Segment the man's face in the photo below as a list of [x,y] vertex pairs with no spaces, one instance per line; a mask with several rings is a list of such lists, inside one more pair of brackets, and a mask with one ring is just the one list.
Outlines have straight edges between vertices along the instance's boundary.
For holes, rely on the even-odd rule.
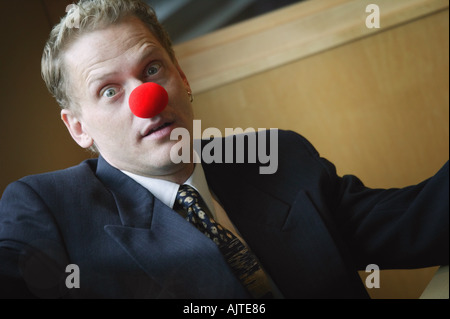
[[[72,97],[82,110],[76,113],[66,110],[62,110],[62,117],[72,136],[79,145],[86,148],[95,144],[106,161],[117,168],[141,175],[171,179],[170,175],[177,174],[181,170],[190,169],[186,166],[173,164],[170,159],[170,149],[177,141],[170,141],[170,134],[175,127],[184,127],[192,134],[193,113],[188,93],[190,89],[188,81],[178,64],[173,62],[167,52],[143,23],[135,17],[130,17],[118,24],[83,35],[70,46],[65,53],[64,59]],[[129,107],[128,99],[133,89],[145,82],[154,82],[165,88],[169,96],[169,103],[162,113],[150,119],[144,119],[134,116]]]

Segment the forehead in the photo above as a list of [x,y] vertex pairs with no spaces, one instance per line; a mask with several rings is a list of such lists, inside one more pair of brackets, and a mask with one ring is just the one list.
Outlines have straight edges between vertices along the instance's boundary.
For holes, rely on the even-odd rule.
[[81,75],[85,80],[92,71],[101,69],[106,67],[112,63],[117,62],[131,53],[139,53],[139,51],[150,46],[163,50],[157,39],[144,23],[136,17],[128,17],[119,22],[98,30],[88,32],[82,35],[69,45],[63,55],[64,63],[68,72],[70,77]]

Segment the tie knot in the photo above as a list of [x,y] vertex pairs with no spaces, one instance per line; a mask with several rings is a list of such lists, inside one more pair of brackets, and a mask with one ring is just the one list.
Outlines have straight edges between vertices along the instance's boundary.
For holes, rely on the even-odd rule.
[[197,203],[198,203],[199,194],[195,189],[188,185],[184,184],[185,185],[181,185],[178,191],[176,199],[177,203],[183,207],[187,208]]

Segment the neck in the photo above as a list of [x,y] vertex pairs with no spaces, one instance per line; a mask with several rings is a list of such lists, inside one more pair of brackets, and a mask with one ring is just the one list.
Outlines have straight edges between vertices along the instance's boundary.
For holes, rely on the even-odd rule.
[[175,167],[170,171],[159,174],[147,174],[144,172],[129,172],[142,176],[152,178],[159,179],[175,183],[181,185],[185,183],[193,173],[195,167],[195,163],[189,163],[187,164],[180,164]]
[[195,164],[194,163],[184,164],[183,166],[180,170],[175,172],[175,173],[163,176],[157,176],[153,178],[160,178],[181,185],[185,183],[192,174],[194,170],[195,166]]
[[155,173],[147,173],[145,169],[140,168],[122,167],[119,165],[115,165],[103,156],[103,159],[107,161],[110,165],[118,169],[137,175],[151,178],[160,179],[172,182],[180,185],[184,183],[192,174],[196,165],[192,161],[189,163],[181,163],[176,165],[172,165],[168,168],[161,169]]

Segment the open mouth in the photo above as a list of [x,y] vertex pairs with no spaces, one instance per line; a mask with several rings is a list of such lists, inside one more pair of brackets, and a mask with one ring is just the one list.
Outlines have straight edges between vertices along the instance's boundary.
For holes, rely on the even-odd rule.
[[162,125],[151,130],[143,137],[149,136],[156,132],[160,131],[167,127],[171,126],[174,122],[169,122],[162,124]]

